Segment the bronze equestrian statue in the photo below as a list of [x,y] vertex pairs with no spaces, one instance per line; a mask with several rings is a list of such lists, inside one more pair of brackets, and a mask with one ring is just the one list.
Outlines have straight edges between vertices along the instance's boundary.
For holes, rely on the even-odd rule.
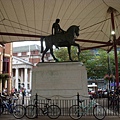
[[[67,47],[68,49],[69,58],[72,62],[73,61],[71,57],[71,46],[77,46],[78,48],[78,61],[79,59],[80,52],[80,48],[79,44],[75,43],[75,39],[77,35],[78,38],[79,34],[79,26],[73,25],[71,26],[70,26],[66,32],[53,35],[46,36],[41,38],[41,53],[43,53],[42,56],[42,62],[44,62],[44,56],[49,49],[50,51],[50,52],[55,61],[58,62],[58,59],[54,56],[53,51],[53,45],[57,46],[58,47]],[[45,50],[43,50],[43,39],[45,42],[46,46]]]

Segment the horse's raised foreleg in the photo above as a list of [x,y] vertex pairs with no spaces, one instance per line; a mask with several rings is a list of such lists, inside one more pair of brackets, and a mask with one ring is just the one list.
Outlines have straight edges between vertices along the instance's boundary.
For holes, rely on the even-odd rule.
[[81,52],[79,44],[77,44],[78,50],[78,61],[80,61],[80,52]]
[[72,62],[73,61],[71,57],[71,46],[68,46],[68,50],[69,58]]
[[81,51],[80,48],[79,44],[75,43],[72,45],[78,47],[78,53],[77,51],[78,57],[78,62],[79,60],[79,56]]
[[58,62],[58,59],[54,56],[53,51],[53,47],[52,49],[51,47],[50,52],[55,61]]

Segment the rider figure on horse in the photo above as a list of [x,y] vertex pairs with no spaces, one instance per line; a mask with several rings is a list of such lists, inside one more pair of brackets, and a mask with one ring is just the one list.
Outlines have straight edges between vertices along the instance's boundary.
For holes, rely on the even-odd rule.
[[[52,35],[55,35],[60,33],[64,33],[65,31],[62,29],[61,28],[59,24],[60,20],[61,19],[56,19],[55,23],[53,23],[52,28]],[[58,48],[59,49],[57,45],[55,45],[57,49]]]
[[56,19],[55,23],[53,23],[52,28],[52,35],[55,35],[60,33],[64,33],[64,32],[63,28],[62,30],[59,24],[60,20],[61,19]]

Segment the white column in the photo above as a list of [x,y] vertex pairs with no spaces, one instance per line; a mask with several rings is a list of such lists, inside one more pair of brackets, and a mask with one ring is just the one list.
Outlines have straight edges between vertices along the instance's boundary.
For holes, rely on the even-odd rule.
[[24,86],[27,92],[27,85],[28,81],[27,80],[28,76],[27,72],[27,68],[25,68],[24,75]]
[[16,78],[15,83],[15,87],[18,91],[18,68],[16,68],[16,72],[15,77]]
[[29,79],[30,91],[32,88],[31,89],[32,83],[32,69],[30,69],[30,77],[29,75],[30,81]]
[[22,68],[21,73],[21,83],[24,83],[24,72]]

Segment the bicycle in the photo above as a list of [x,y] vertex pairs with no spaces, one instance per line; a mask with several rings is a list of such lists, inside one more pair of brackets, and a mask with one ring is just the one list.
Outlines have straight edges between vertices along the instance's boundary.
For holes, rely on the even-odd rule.
[[2,101],[0,105],[0,115],[6,110],[16,118],[19,119],[23,118],[25,114],[25,107],[21,105],[16,105],[15,101],[19,99],[14,98],[13,100],[13,104],[12,101],[12,99],[10,98],[6,99],[5,97],[1,97],[2,99]]
[[112,96],[110,100],[111,102],[109,106],[110,110],[112,110],[119,118],[120,116],[120,99],[118,95],[113,95],[115,96]]
[[113,95],[109,96],[109,101],[110,105],[109,103],[109,108],[113,110],[115,107],[116,105],[117,107],[119,97],[115,94],[111,94]]
[[109,107],[109,109],[113,111],[119,118],[120,116],[120,99],[119,95],[118,95],[114,93],[114,95],[113,93],[110,97],[110,101],[108,102],[110,102]]
[[90,101],[88,105],[83,105],[84,100],[81,100],[79,101],[80,105],[79,106],[77,105],[72,105],[69,109],[69,115],[71,118],[76,120],[81,118],[82,116],[87,114],[89,111],[89,110],[93,108],[93,114],[96,119],[100,120],[104,119],[106,115],[106,111],[105,110],[102,106],[97,103],[96,103],[95,99],[91,96],[90,97]]
[[[49,105],[49,101],[51,101],[51,99],[46,98],[47,102],[48,103],[42,103],[43,102],[39,103],[38,101],[34,100],[34,104],[28,105],[26,108],[26,117],[30,119],[36,118],[38,114],[37,112],[39,111],[40,114],[40,110],[41,111],[43,115],[47,115],[49,118],[53,119],[57,119],[61,114],[61,110],[59,106],[52,104],[53,105]],[[41,107],[40,106],[41,103]],[[43,104],[43,108],[42,106]]]

